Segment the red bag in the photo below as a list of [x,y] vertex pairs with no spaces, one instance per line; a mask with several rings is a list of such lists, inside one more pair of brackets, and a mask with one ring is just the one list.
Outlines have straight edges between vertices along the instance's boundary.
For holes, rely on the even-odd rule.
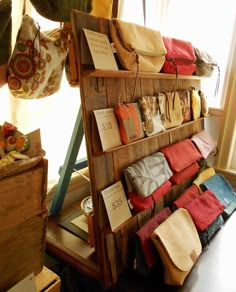
[[173,172],[179,172],[181,171],[195,162],[202,157],[201,153],[200,153],[190,139],[189,140],[188,138],[181,141],[165,147],[159,150],[165,155],[165,156],[169,164],[170,168]]
[[133,192],[129,192],[128,195],[132,204],[134,208],[134,212],[139,212],[149,208],[150,207],[154,204],[154,202],[158,200],[162,197],[170,190],[172,185],[170,181],[168,180],[159,187],[149,196],[145,198],[141,198],[137,193]]
[[186,41],[173,38],[165,37],[163,37],[163,39],[165,46],[167,50],[166,59],[164,63],[161,71],[164,73],[185,75],[192,75],[196,69],[196,63],[195,65],[196,57],[194,49],[194,48],[191,42]]

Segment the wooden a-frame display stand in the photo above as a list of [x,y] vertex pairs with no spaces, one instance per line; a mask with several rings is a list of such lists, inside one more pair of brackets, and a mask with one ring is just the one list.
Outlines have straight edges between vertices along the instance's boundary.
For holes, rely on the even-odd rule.
[[[134,266],[132,241],[137,230],[155,214],[165,207],[171,204],[192,182],[193,178],[188,179],[181,184],[173,187],[164,197],[157,201],[155,208],[151,208],[136,214],[116,230],[112,232],[109,223],[102,196],[101,191],[118,181],[122,179],[122,172],[124,168],[144,157],[154,153],[163,147],[190,137],[204,128],[204,122],[202,118],[184,124],[153,136],[141,139],[127,145],[120,146],[105,152],[102,151],[99,135],[94,123],[93,110],[115,107],[120,96],[127,102],[132,102],[133,92],[136,76],[136,72],[121,70],[95,70],[93,66],[81,63],[81,48],[80,44],[81,30],[85,28],[97,32],[105,33],[110,41],[109,20],[92,16],[76,10],[72,10],[72,29],[74,37],[80,77],[80,88],[82,112],[81,116],[86,143],[90,182],[90,190],[93,202],[95,242],[94,250],[96,263],[85,256],[85,245],[78,256],[75,265],[82,268],[86,265],[87,272],[90,276],[89,268],[96,270],[95,278],[99,280],[104,288],[108,288],[117,282],[118,278],[126,269]],[[139,72],[137,80],[136,96],[149,95],[155,95],[161,90],[171,91],[175,80],[175,75],[156,73],[147,73]],[[177,82],[177,88],[182,89],[193,87],[200,89],[200,78],[195,76],[179,76]],[[87,249],[91,249],[88,243]]]

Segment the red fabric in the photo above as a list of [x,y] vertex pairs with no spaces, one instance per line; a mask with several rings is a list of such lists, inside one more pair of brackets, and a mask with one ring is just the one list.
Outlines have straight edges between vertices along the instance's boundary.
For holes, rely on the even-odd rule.
[[172,61],[167,59],[174,59],[177,68],[178,74],[185,75],[192,75],[196,69],[196,63],[195,65],[196,57],[195,52],[192,43],[184,40],[174,39],[176,38],[163,37],[163,41],[165,46],[167,50],[166,59],[161,70],[162,72],[172,74],[176,74],[176,70],[174,65]]
[[204,231],[210,224],[214,222],[219,215],[223,212],[224,208],[225,208],[223,204],[219,201],[211,190],[207,190],[198,197],[193,200],[185,206],[186,210],[188,211],[192,218],[198,231]]
[[165,155],[170,167],[173,172],[179,172],[185,168],[189,166],[194,162],[195,162],[202,157],[201,153],[198,151],[196,147],[190,139],[185,139],[181,141],[171,145],[165,147],[159,150]]
[[166,207],[158,213],[139,229],[136,233],[140,240],[142,250],[148,266],[150,268],[153,266],[156,261],[156,249],[151,239],[151,235],[155,228],[165,220],[172,214],[172,212],[169,207]]
[[134,212],[139,212],[144,210],[150,207],[154,204],[154,201],[156,201],[166,194],[170,189],[172,184],[170,184],[172,183],[168,180],[159,187],[149,196],[145,198],[141,198],[137,193],[133,192],[129,192],[128,195],[132,204],[134,207]]
[[170,178],[171,183],[176,185],[182,183],[185,179],[189,178],[198,172],[200,167],[199,166],[197,162],[192,163],[192,164],[181,171],[176,173],[172,176]]
[[176,207],[177,208],[183,208],[194,199],[197,198],[201,194],[198,187],[197,186],[193,184],[184,191],[173,203]]

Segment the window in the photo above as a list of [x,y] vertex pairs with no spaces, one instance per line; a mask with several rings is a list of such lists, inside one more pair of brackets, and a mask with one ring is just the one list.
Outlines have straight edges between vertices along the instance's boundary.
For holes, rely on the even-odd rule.
[[[11,96],[6,85],[0,89],[0,94],[1,98],[0,103],[0,125],[5,121],[13,123],[22,132],[26,134],[36,129],[40,128],[41,134],[42,146],[46,153],[46,157],[49,161],[48,166],[49,189],[57,182],[59,177],[58,170],[63,164],[67,151],[77,115],[80,105],[80,91],[78,87],[73,88],[69,84],[64,73],[60,90],[56,93],[46,98],[35,100],[29,100],[19,99]],[[41,31],[48,30],[59,27],[59,23],[48,20],[42,17],[35,11],[31,5],[27,3],[27,8],[32,16],[40,25]],[[21,15],[16,12],[22,10],[22,8],[19,1],[13,1],[13,9],[12,13],[13,17],[18,16],[17,21],[13,21],[13,44],[19,27],[21,22]],[[78,155],[78,159],[86,156],[86,152],[84,140],[83,140],[81,149]]]
[[[218,63],[221,69],[220,88],[217,96],[214,95],[218,73],[216,69],[211,79],[203,81],[203,88],[209,99],[209,106],[216,108],[221,108],[224,106],[226,90],[223,85],[227,85],[228,71],[229,58],[234,35],[234,23],[236,7],[234,0],[223,1],[203,0],[194,1],[182,0],[150,0],[146,1],[140,0],[121,0],[119,17],[124,20],[137,23],[141,25],[145,23],[146,26],[160,31],[162,35],[191,41],[194,46],[204,49],[214,57]],[[142,8],[145,2],[146,12],[145,20]]]

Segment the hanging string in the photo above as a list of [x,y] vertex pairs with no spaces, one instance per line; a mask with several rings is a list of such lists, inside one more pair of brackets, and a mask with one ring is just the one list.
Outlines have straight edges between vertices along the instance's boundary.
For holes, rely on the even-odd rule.
[[134,87],[133,98],[133,103],[135,100],[136,90],[137,82],[139,71],[140,66],[139,59],[139,55],[134,51],[136,55],[136,61],[137,67],[135,81]]

